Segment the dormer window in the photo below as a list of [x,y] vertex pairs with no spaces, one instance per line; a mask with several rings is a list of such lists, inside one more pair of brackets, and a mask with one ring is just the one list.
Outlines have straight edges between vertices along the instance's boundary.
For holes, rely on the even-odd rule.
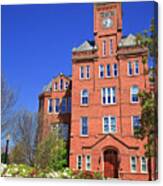
[[110,56],[114,55],[113,54],[113,39],[110,39],[109,42],[110,47],[109,52]]
[[69,82],[65,82],[65,89],[68,89],[69,85]]
[[58,90],[58,83],[56,81],[54,84],[54,89],[55,91]]
[[103,57],[106,56],[106,40],[103,40],[102,45],[102,55]]
[[60,90],[63,90],[63,83],[64,83],[62,78],[61,80],[60,78]]

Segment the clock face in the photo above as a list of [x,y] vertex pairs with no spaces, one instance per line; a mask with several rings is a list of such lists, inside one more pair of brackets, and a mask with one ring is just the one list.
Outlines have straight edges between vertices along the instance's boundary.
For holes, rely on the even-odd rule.
[[113,22],[111,18],[105,18],[102,20],[102,24],[104,28],[110,28],[113,24]]

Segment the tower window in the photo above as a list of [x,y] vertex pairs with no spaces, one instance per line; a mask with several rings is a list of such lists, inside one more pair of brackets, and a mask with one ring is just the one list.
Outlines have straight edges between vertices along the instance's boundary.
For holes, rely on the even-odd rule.
[[49,100],[48,98],[48,111],[50,114],[53,110],[52,101],[51,97]]
[[80,68],[80,79],[83,79],[84,77],[84,67],[82,65]]
[[103,57],[106,56],[106,40],[103,40],[102,45],[102,55]]
[[112,116],[105,116],[103,119],[103,132],[106,133],[111,133],[116,132],[116,117]]
[[117,77],[118,75],[118,64],[113,64],[113,71],[114,77]]
[[110,68],[110,64],[107,64],[106,69],[107,75],[106,73],[107,77],[109,77],[111,76]]
[[113,55],[113,39],[110,39],[109,41],[110,47],[110,51],[109,49],[110,56]]
[[139,65],[138,61],[135,61],[134,66],[134,74],[137,75],[139,74]]
[[90,66],[88,64],[86,67],[86,78],[89,79],[90,77]]
[[116,102],[116,95],[115,90],[116,92],[115,87],[110,87],[112,88],[102,88],[101,92],[102,96],[102,104],[115,104]]
[[63,90],[63,83],[64,83],[63,79],[60,79],[60,90]]
[[99,76],[100,78],[104,78],[104,65],[100,64],[102,65],[99,65]]
[[140,116],[132,116],[132,120],[133,130],[134,135],[136,135],[138,133],[141,126],[140,120]]
[[86,117],[81,117],[81,133],[80,131],[81,136],[87,136],[88,134],[88,118]]
[[131,62],[128,62],[128,75],[131,76],[132,74],[132,66]]
[[54,84],[54,89],[55,91],[58,90],[58,83],[56,81]]
[[68,89],[69,85],[69,82],[66,81],[65,84],[65,89]]
[[88,105],[88,90],[85,89],[81,91],[81,104],[84,105]]
[[131,91],[130,95],[131,93],[131,102],[134,103],[138,103],[139,100],[138,97],[139,88],[136,86],[132,86],[130,91]]

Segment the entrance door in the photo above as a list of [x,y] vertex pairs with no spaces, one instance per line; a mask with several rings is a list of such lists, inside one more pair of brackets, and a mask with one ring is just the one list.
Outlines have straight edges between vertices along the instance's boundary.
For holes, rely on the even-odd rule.
[[105,177],[116,178],[118,177],[118,162],[117,151],[116,151],[112,149],[109,149],[105,151],[104,154],[104,175]]

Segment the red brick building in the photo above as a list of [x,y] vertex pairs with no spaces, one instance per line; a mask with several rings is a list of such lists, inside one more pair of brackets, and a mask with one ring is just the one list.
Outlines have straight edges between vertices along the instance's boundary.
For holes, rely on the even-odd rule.
[[[147,159],[144,155],[144,144],[146,144],[146,140],[140,140],[135,137],[137,130],[140,126],[140,120],[141,112],[140,101],[138,97],[138,92],[144,89],[149,90],[149,77],[143,73],[148,69],[148,65],[142,63],[143,58],[148,56],[148,52],[147,48],[142,48],[136,40],[135,36],[131,34],[126,37],[122,37],[122,12],[121,3],[101,3],[94,5],[94,41],[86,41],[80,46],[73,49],[72,56],[72,79],[63,75],[54,78],[39,97],[40,103],[40,112],[44,113],[40,130],[40,138],[47,135],[51,128],[56,124],[63,124],[67,126],[68,139],[70,140],[69,159],[69,166],[74,170],[83,170],[95,172],[101,172],[104,177],[135,180],[148,180],[148,172]],[[72,88],[61,88],[61,84],[71,84],[72,80]],[[66,112],[61,112],[63,103],[66,104]],[[55,112],[59,103],[58,112]]]

